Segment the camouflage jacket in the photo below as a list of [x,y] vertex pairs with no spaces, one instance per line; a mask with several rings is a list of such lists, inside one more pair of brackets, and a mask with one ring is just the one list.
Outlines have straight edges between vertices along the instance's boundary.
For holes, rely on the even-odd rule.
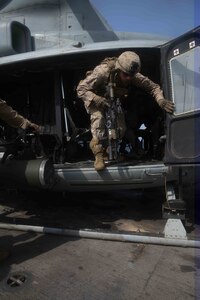
[[31,123],[30,121],[19,114],[15,111],[12,107],[8,106],[6,102],[0,99],[0,119],[1,119],[7,123],[9,125],[16,128],[20,128],[25,129],[29,127]]
[[[86,109],[88,109],[95,98],[96,95],[104,97],[106,92],[107,86],[109,82],[111,74],[115,71],[115,63],[117,58],[106,58],[101,64],[97,66],[91,71],[87,72],[85,80],[81,80],[77,88],[77,93],[79,98],[81,98],[84,102]],[[137,73],[132,80],[131,85],[141,88],[154,97],[155,101],[157,101],[164,98],[163,93],[159,85],[150,80],[148,77],[144,76],[140,73]],[[123,88],[118,81],[114,83],[116,83],[116,87]],[[124,94],[129,90],[124,89]]]

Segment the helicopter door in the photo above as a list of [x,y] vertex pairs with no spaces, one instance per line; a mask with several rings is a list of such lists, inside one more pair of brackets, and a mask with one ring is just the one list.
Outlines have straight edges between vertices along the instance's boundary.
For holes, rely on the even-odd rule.
[[173,114],[167,114],[166,119],[166,138],[164,162],[167,164],[200,164],[200,27],[197,28],[166,44],[161,48],[163,73],[163,88],[166,99],[171,99],[175,105],[175,110]]

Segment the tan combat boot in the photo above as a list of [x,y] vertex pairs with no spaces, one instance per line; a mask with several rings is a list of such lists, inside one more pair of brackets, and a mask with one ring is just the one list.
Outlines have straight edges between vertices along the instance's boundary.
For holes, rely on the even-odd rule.
[[94,164],[95,170],[99,171],[105,169],[105,165],[103,157],[103,148],[101,144],[99,144],[99,140],[93,138],[90,143],[90,148],[92,151],[95,157],[95,161]]

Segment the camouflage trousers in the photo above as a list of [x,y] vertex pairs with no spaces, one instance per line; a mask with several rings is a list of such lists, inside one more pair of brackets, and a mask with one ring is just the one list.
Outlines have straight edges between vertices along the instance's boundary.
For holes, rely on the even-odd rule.
[[[102,109],[103,110],[92,109],[92,108],[88,111],[90,115],[91,125],[91,129],[92,137],[99,140],[100,141],[105,141],[108,137],[106,123],[107,122],[106,117],[106,111]],[[124,136],[126,129],[126,125],[123,111],[119,113],[116,113],[116,117],[115,121],[116,127],[118,134],[119,139],[122,139]]]

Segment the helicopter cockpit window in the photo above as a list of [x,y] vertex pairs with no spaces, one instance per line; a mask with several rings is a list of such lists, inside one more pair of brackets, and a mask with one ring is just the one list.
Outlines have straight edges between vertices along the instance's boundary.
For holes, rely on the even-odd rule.
[[170,63],[171,75],[172,88],[173,94],[172,93],[173,100],[175,104],[176,109],[175,110],[175,115],[177,115],[192,112],[200,109],[200,101],[199,97],[200,93],[200,46],[197,47],[189,50],[189,51],[171,59]]

